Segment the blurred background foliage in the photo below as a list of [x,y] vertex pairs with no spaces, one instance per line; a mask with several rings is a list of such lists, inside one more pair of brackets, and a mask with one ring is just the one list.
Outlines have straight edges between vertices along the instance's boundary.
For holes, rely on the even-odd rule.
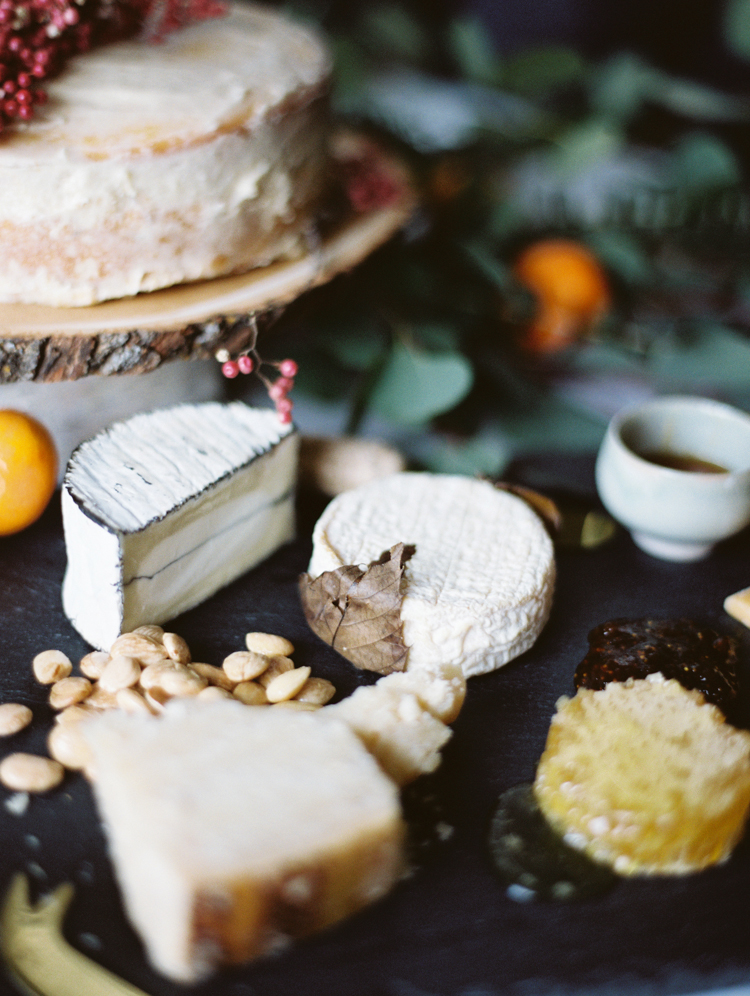
[[[299,359],[298,395],[310,399],[308,411],[336,430],[386,436],[398,442],[416,462],[435,470],[499,473],[511,457],[529,450],[594,450],[612,413],[623,404],[654,393],[683,392],[711,395],[750,408],[750,131],[750,91],[737,84],[750,79],[750,0],[730,0],[717,19],[728,64],[744,68],[724,86],[675,72],[624,46],[594,56],[555,40],[502,49],[496,26],[479,8],[412,2],[360,5],[299,0],[288,12],[319,25],[332,41],[335,58],[334,114],[395,147],[413,172],[422,205],[403,233],[351,274],[309,297],[282,322],[283,351]],[[599,299],[555,317],[538,333],[557,284],[579,279],[555,253],[541,266],[541,288],[522,276],[524,250],[551,240],[588,251],[605,284]]]

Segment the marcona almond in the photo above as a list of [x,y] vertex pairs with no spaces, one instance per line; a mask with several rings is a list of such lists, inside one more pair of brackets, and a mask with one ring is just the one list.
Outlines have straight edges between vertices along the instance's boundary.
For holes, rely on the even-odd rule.
[[83,770],[91,760],[90,751],[80,729],[80,725],[76,723],[54,725],[48,736],[47,744],[51,757],[69,770]]
[[164,659],[168,656],[163,645],[142,634],[126,633],[118,637],[111,646],[110,651],[111,656],[120,655],[133,657],[144,665],[148,665]]
[[232,691],[236,683],[230,678],[222,668],[210,664],[194,662],[190,664],[191,669],[206,679],[210,686],[216,686],[230,692]]
[[190,664],[192,657],[187,643],[182,637],[175,633],[165,632],[162,639],[163,645],[170,659],[181,664]]
[[253,680],[260,676],[269,667],[272,659],[264,655],[249,651],[237,651],[227,656],[222,663],[223,668],[230,679],[235,682]]
[[97,684],[91,694],[86,700],[86,707],[97,710],[98,711],[112,709],[117,707],[117,703],[115,693],[108,691]]
[[132,687],[127,687],[119,690],[116,694],[116,701],[119,708],[128,713],[133,714],[153,714],[151,709],[144,696]]
[[264,705],[268,704],[268,698],[265,690],[258,682],[249,681],[239,683],[235,686],[232,693],[235,698],[247,705]]
[[144,624],[135,628],[132,633],[139,635],[143,635],[148,637],[158,644],[162,641],[164,631],[162,627],[156,624]]
[[329,681],[323,678],[310,676],[307,681],[300,691],[295,697],[296,701],[303,702],[319,706],[325,705],[332,699],[335,694],[335,686]]
[[38,654],[33,659],[32,667],[35,677],[41,684],[52,684],[69,676],[72,671],[72,663],[66,655],[58,650],[49,649]]
[[85,704],[83,705],[74,705],[64,709],[57,714],[56,718],[56,723],[61,725],[77,723],[87,719],[96,714],[98,711]]
[[289,658],[285,656],[278,656],[268,659],[269,663],[267,668],[257,679],[259,683],[266,687],[279,675],[283,673],[294,669],[294,662]]
[[286,699],[278,702],[274,704],[274,708],[286,708],[299,711],[310,711],[310,712],[319,710],[322,706],[307,702],[301,702],[296,699]]
[[259,632],[251,632],[246,634],[245,639],[245,643],[248,650],[267,656],[291,656],[294,652],[294,645],[287,639],[277,635]]
[[58,761],[42,756],[24,753],[14,753],[4,758],[0,765],[0,782],[9,789],[22,792],[45,792],[59,785],[64,777],[64,768]]
[[49,697],[49,705],[56,710],[62,710],[82,702],[92,694],[93,686],[88,678],[72,676],[62,679],[51,686]]
[[112,657],[102,672],[98,685],[105,690],[114,693],[122,689],[131,687],[137,684],[141,676],[142,668],[138,661],[133,657],[117,654]]
[[217,685],[209,685],[201,690],[196,697],[199,700],[206,700],[210,701],[220,699],[232,699],[232,693],[229,691]]
[[266,686],[266,694],[270,703],[277,703],[294,698],[303,687],[310,676],[311,670],[309,666],[305,666],[280,673]]
[[152,690],[157,687],[171,697],[178,697],[196,695],[208,685],[207,679],[192,670],[189,666],[175,664],[171,667],[165,667],[160,670],[156,682],[150,686]]
[[33,717],[31,709],[26,705],[19,703],[5,703],[0,706],[0,736],[10,736],[18,732],[28,726]]
[[152,712],[157,713],[163,712],[165,706],[171,697],[166,691],[158,686],[154,686],[146,690],[144,697]]
[[167,659],[163,659],[155,663],[149,665],[142,670],[139,683],[142,689],[148,689],[161,683],[162,676],[165,672],[172,671],[181,667],[181,665]]
[[82,673],[91,680],[98,680],[105,666],[110,659],[110,655],[103,651],[93,651],[83,656],[79,663],[79,667]]

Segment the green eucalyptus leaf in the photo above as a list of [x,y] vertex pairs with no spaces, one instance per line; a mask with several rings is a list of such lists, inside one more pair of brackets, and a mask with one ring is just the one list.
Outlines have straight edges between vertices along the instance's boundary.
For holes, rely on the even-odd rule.
[[493,285],[503,292],[511,292],[514,286],[514,281],[509,268],[500,261],[489,245],[478,240],[465,241],[461,246],[465,255],[482,275]]
[[572,372],[588,375],[605,374],[618,374],[625,375],[642,373],[643,368],[640,356],[635,355],[619,344],[607,342],[591,342],[583,349],[573,351],[567,361],[568,369]]
[[516,452],[593,452],[599,447],[606,429],[606,419],[591,412],[579,410],[563,400],[553,395],[544,395],[539,398],[534,408],[507,412],[503,416],[503,430],[508,442]]
[[458,440],[432,434],[424,437],[416,447],[416,454],[421,464],[431,471],[437,473],[459,474],[468,476],[483,475],[494,478],[498,477],[503,473],[511,458],[511,450],[507,441],[497,434],[486,433],[468,439]]
[[713,88],[689,79],[673,78],[665,74],[654,73],[649,94],[650,99],[674,112],[699,121],[720,121],[747,120],[750,116],[750,106],[746,100],[727,94]]
[[642,62],[636,55],[629,53],[619,53],[608,60],[594,76],[590,99],[593,110],[601,116],[619,118],[626,120],[632,118],[638,111],[652,83],[653,70]]
[[724,29],[724,36],[728,47],[739,57],[750,60],[750,0],[730,0],[725,8]]
[[620,150],[624,143],[624,135],[621,129],[608,120],[600,118],[594,118],[570,127],[558,137],[556,163],[558,169],[566,174],[576,174],[588,168],[593,161],[611,157]]
[[387,340],[382,331],[375,324],[363,321],[342,327],[329,329],[326,335],[324,349],[344,367],[362,372],[370,370],[387,349]]
[[346,396],[349,392],[351,384],[351,375],[344,371],[327,356],[323,353],[311,350],[303,354],[298,352],[299,371],[295,378],[295,391],[317,398],[328,401],[337,400]]
[[370,406],[380,414],[397,423],[414,425],[426,423],[436,416],[451,409],[467,395],[473,383],[473,370],[468,360],[458,352],[433,353],[397,341],[370,395]]
[[639,242],[633,237],[623,232],[607,231],[593,231],[586,240],[596,255],[606,266],[626,283],[633,286],[645,285],[651,280],[653,275],[651,263]]
[[355,102],[369,74],[371,66],[370,61],[361,48],[351,38],[339,36],[331,39],[331,45],[333,50],[335,91],[333,99],[335,105],[348,100]]
[[712,190],[737,184],[741,178],[741,169],[733,153],[726,144],[716,137],[706,133],[695,132],[682,137],[675,150],[673,165],[673,176],[676,184],[684,188],[696,191]]
[[523,52],[507,62],[504,73],[504,84],[510,89],[518,92],[530,94],[539,94],[548,90],[568,86],[582,79],[586,66],[577,52],[563,46],[547,46]]
[[430,48],[429,42],[421,25],[403,6],[394,4],[383,4],[367,10],[364,19],[365,35],[371,48],[382,56],[391,57],[413,63],[420,63],[426,58]]
[[460,337],[456,328],[446,323],[418,323],[413,326],[414,336],[420,346],[432,351],[449,352],[458,349]]
[[490,84],[497,82],[500,71],[500,63],[491,36],[482,22],[474,18],[453,20],[449,28],[448,40],[452,54],[460,70],[467,79]]
[[696,330],[687,341],[683,338],[661,337],[654,340],[648,353],[646,367],[650,374],[667,385],[695,387],[705,386],[715,388],[745,387],[750,379],[750,342],[746,337],[720,325],[706,324]]

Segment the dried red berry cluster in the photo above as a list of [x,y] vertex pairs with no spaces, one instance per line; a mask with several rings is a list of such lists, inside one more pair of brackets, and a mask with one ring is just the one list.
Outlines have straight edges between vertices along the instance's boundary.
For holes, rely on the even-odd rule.
[[298,364],[293,359],[286,359],[278,363],[269,364],[279,370],[279,375],[273,382],[262,374],[260,368],[263,362],[253,347],[254,358],[248,353],[244,353],[235,360],[229,358],[224,350],[219,351],[217,358],[222,364],[222,374],[229,379],[235,379],[240,373],[249,374],[254,371],[264,384],[270,398],[274,401],[276,410],[282,423],[287,424],[292,421],[293,401],[287,396],[294,385],[294,379],[298,370]]
[[350,204],[355,212],[364,213],[387,206],[397,200],[401,193],[401,189],[395,178],[385,171],[375,155],[366,153],[361,157],[348,160],[342,166],[345,191]]
[[47,96],[41,84],[58,73],[71,56],[87,51],[93,46],[143,33],[151,40],[160,40],[167,33],[192,21],[220,15],[227,7],[218,0],[14,0],[0,0],[0,130],[17,120],[26,121],[33,117],[35,104],[43,104]]

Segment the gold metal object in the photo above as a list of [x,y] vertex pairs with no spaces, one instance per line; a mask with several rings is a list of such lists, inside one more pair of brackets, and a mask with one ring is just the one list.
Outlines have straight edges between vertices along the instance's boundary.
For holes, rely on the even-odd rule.
[[143,991],[131,985],[86,957],[68,944],[62,934],[62,922],[75,892],[71,883],[64,883],[33,906],[30,902],[28,880],[21,872],[13,879],[6,895],[0,919],[0,949],[16,984],[26,996],[148,996]]

